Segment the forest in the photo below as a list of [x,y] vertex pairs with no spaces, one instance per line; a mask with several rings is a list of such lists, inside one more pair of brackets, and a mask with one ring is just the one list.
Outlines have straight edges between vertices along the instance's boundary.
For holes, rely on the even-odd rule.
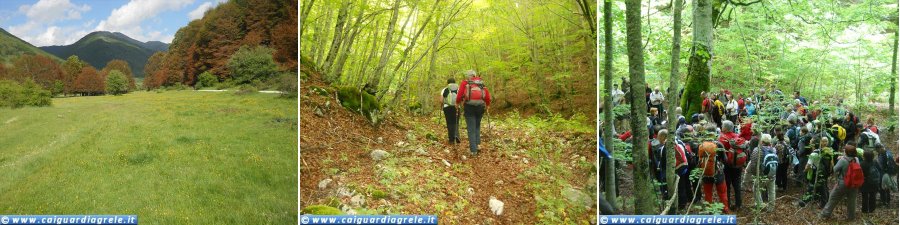
[[[596,1],[582,0],[552,1],[434,0],[313,0],[300,2],[300,101],[301,189],[301,214],[438,214],[442,223],[455,224],[490,223],[511,224],[533,224],[586,223],[596,213],[593,199],[596,176],[594,164],[596,139],[592,137],[596,115]],[[444,93],[447,87],[460,83],[460,95],[465,82],[473,83],[476,78],[482,81],[490,100],[481,112],[476,106],[461,105],[468,123],[457,113]]]
[[[832,223],[831,218],[852,223],[897,224],[896,184],[897,118],[896,108],[898,15],[897,1],[868,0],[858,1],[746,1],[730,0],[652,1],[602,1],[600,49],[600,124],[602,143],[600,182],[600,214],[735,214],[739,223],[790,224],[811,224]],[[864,168],[878,168],[864,171],[867,177],[861,189],[852,188],[839,179],[849,172],[837,168],[856,154]],[[772,153],[771,175],[754,169],[768,167],[768,153]],[[648,146],[648,151],[633,151],[634,146]],[[719,191],[709,192],[707,185],[715,186]],[[873,192],[878,195],[878,205],[874,207],[875,198]],[[874,161],[865,158],[870,154],[874,155]],[[815,200],[821,204],[805,204]]]

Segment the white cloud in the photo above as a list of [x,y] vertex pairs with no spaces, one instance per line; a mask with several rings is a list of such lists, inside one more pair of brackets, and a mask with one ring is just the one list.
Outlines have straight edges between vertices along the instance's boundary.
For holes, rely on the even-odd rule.
[[209,2],[205,2],[190,12],[189,12],[188,16],[189,20],[194,20],[202,18],[204,16],[205,12],[213,8],[222,3],[227,2],[227,0],[215,0],[217,1]]
[[24,14],[28,19],[25,23],[9,27],[9,32],[36,46],[59,45],[70,43],[77,41],[76,35],[83,35],[89,32],[93,22],[89,24],[62,27],[54,25],[58,22],[81,19],[81,14],[92,9],[87,5],[76,5],[67,0],[41,0],[32,5],[23,5],[19,7],[18,13]]
[[80,6],[73,4],[68,0],[41,0],[32,5],[26,5],[20,6],[19,11],[26,14],[30,21],[49,23],[62,20],[77,19],[81,19],[81,13],[89,11],[92,8],[86,4]]
[[146,33],[141,26],[142,22],[148,19],[151,19],[163,12],[180,10],[186,6],[192,4],[195,0],[169,0],[165,1],[153,0],[133,0],[121,7],[114,9],[109,17],[98,24],[95,29],[105,31],[120,32],[133,38],[142,41],[155,40],[163,36],[160,34]]

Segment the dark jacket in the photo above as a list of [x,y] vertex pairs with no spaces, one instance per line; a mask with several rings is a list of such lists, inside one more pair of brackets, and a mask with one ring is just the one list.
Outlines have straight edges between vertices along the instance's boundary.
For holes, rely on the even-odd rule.
[[863,160],[860,164],[861,168],[862,168],[865,179],[863,185],[860,190],[862,192],[875,192],[879,190],[881,186],[881,173],[880,168],[876,165],[876,161],[872,160],[866,161],[868,160]]

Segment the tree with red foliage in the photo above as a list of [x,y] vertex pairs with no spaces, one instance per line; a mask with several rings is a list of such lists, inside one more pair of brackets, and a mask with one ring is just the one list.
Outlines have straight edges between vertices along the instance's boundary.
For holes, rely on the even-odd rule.
[[75,88],[76,92],[82,95],[87,96],[101,95],[105,93],[106,86],[105,83],[105,78],[102,73],[98,72],[94,67],[88,66],[83,68],[81,72],[77,77],[75,84]]
[[76,92],[75,86],[75,82],[78,76],[82,70],[87,64],[85,61],[80,60],[78,56],[73,55],[68,57],[66,61],[60,66],[63,71],[64,94],[73,94]]
[[13,66],[6,76],[21,83],[28,79],[32,80],[39,84],[44,88],[50,90],[56,81],[61,81],[63,78],[63,72],[57,63],[47,56],[26,54],[20,56],[14,61]]

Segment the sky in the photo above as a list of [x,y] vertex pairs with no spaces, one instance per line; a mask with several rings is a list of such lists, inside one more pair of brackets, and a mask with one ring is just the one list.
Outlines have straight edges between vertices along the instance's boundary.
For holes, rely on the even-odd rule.
[[4,0],[0,7],[0,28],[36,46],[65,45],[71,44],[93,31],[103,31],[120,32],[139,41],[158,41],[170,43],[178,29],[186,25],[192,20],[201,18],[206,11],[228,0]]

